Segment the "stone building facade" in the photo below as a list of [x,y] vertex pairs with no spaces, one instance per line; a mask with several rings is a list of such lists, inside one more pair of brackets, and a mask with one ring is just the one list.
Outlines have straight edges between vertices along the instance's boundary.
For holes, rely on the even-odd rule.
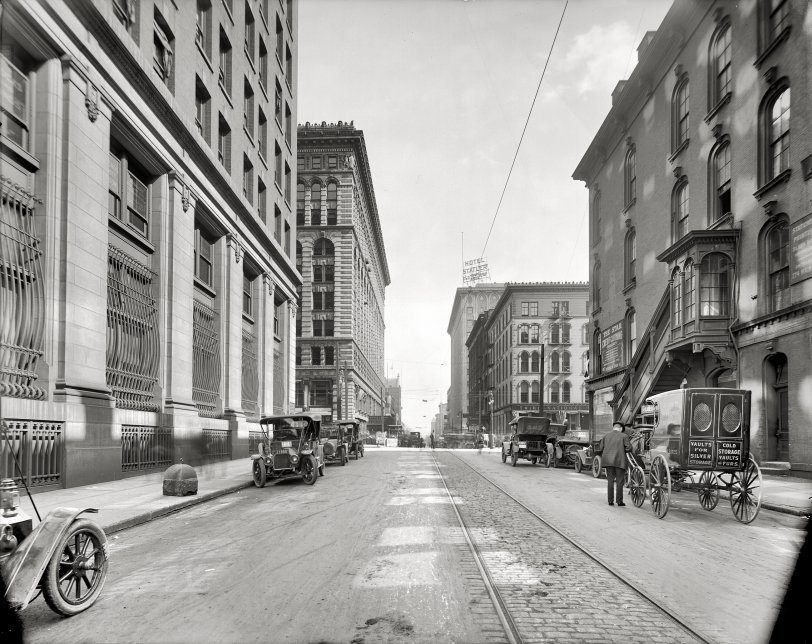
[[481,342],[476,343],[476,337],[484,334],[487,339],[487,352],[484,361],[477,361],[469,380],[473,398],[487,400],[492,394],[493,402],[492,433],[497,436],[509,433],[509,423],[515,412],[542,412],[555,415],[557,422],[564,422],[569,412],[588,411],[584,374],[587,367],[589,342],[588,329],[589,285],[585,283],[565,283],[507,283],[500,297],[489,314],[478,319],[470,335],[472,347],[480,346],[474,357],[484,351]]
[[441,430],[448,428],[457,432],[469,422],[470,402],[468,398],[468,354],[466,342],[476,320],[480,314],[494,307],[504,288],[504,283],[483,283],[477,285],[457,288],[447,329],[450,339],[450,385],[447,395],[446,422]]
[[[300,282],[292,253],[295,230],[291,205],[295,151],[297,4],[292,1],[161,2],[149,0],[87,0],[38,2],[17,0],[2,5],[2,104],[0,240],[0,417],[29,484],[38,489],[88,484],[164,468],[181,458],[191,464],[248,455],[252,420],[291,407],[296,290]],[[0,442],[0,476],[12,476],[12,459],[5,439]]]
[[385,416],[384,337],[385,288],[391,283],[363,131],[340,121],[336,124],[307,124],[298,126],[298,174],[296,201],[297,232],[296,261],[302,275],[301,306],[297,319],[296,376],[296,408],[320,414],[324,420],[354,419],[366,424],[372,416]]
[[699,3],[677,0],[656,32],[648,33],[638,49],[638,62],[629,79],[619,83],[612,96],[612,107],[573,175],[589,187],[592,285],[592,367],[588,381],[595,427],[606,429],[613,418],[631,421],[648,395],[682,386],[740,387],[752,391],[751,450],[759,461],[805,471],[812,471],[812,381],[809,368],[812,350],[812,249],[810,66],[810,4],[804,0]]

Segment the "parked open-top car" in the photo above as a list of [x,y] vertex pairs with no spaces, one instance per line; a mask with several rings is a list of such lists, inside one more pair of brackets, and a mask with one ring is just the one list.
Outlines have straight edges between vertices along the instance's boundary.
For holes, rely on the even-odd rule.
[[348,444],[348,453],[353,454],[356,460],[360,457],[364,457],[364,443],[368,436],[367,432],[361,430],[360,422],[354,421],[341,421],[340,424],[344,426]]
[[258,444],[258,453],[251,455],[254,484],[258,487],[263,487],[269,479],[302,478],[306,484],[312,485],[324,470],[323,449],[319,441],[320,431],[320,421],[306,414],[292,414],[263,417],[260,421],[260,429],[264,440]]
[[345,466],[349,459],[348,455],[349,447],[348,442],[349,438],[346,431],[346,426],[343,422],[336,424],[327,424],[322,427],[321,432],[320,441],[323,452],[324,463],[335,462]]

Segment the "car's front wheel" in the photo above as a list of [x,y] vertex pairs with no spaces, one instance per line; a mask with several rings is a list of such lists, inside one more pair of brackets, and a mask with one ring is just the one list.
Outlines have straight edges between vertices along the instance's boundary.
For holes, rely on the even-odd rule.
[[254,460],[253,471],[253,481],[256,487],[261,488],[265,486],[267,479],[267,470],[264,462],[261,458]]
[[316,458],[312,455],[307,455],[303,457],[301,464],[301,471],[304,482],[309,485],[313,485],[315,483],[318,476],[318,470]]

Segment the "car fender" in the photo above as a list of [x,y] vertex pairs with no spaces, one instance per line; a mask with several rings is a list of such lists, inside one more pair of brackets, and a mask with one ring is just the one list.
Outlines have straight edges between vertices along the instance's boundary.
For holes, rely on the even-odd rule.
[[[97,509],[92,508],[80,509],[65,507],[59,507],[50,512],[19,545],[2,567],[2,572],[7,584],[6,598],[11,605],[19,610],[24,609],[30,602],[44,572],[59,543],[78,516],[86,512],[97,513]],[[103,547],[105,560],[109,557],[106,535]]]

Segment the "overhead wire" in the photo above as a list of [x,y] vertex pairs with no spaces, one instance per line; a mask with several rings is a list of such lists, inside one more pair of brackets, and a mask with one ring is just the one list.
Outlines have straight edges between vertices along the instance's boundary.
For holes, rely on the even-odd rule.
[[564,6],[544,65],[523,129],[514,154],[508,174],[493,217],[480,257],[483,258],[492,232],[512,174],[532,113],[539,94],[544,77],[551,58],[552,52],[560,30],[568,4],[569,0],[565,0]]

